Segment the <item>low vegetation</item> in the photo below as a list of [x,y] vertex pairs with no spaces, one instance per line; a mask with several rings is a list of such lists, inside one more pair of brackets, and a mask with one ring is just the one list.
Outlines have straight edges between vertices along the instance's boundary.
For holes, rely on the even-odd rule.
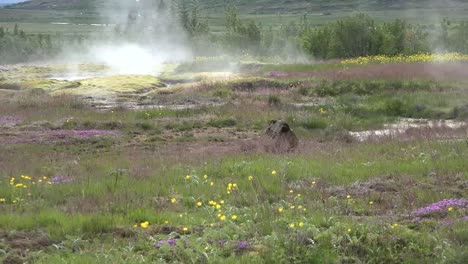
[[[130,76],[94,78],[77,81],[56,81],[39,78],[32,82],[19,79],[18,70],[43,71],[20,67],[4,72],[0,97],[0,256],[5,263],[111,262],[115,263],[168,262],[239,263],[328,263],[345,262],[390,263],[413,262],[462,263],[466,257],[467,180],[466,103],[466,81],[395,79],[326,79],[318,77],[237,77],[231,80],[205,80],[165,89],[157,78]],[[284,119],[301,139],[298,152],[285,154],[269,153],[262,145],[262,131],[271,119]],[[459,124],[456,128],[442,125],[429,130],[416,126],[402,134],[362,142],[348,132],[383,128],[406,118],[423,118],[432,120],[449,119]],[[45,86],[65,87],[77,83],[82,87],[108,88],[121,96],[118,103],[98,109],[74,93],[57,93]],[[126,86],[134,88],[140,85],[144,93],[129,96]],[[166,92],[146,95],[146,85]],[[147,109],[133,108],[137,102],[145,102]],[[170,108],[183,102],[184,108]]]

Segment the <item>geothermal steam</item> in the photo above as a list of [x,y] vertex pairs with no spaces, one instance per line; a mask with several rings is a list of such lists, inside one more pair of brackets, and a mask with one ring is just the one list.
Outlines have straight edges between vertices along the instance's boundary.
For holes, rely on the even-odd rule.
[[108,0],[106,6],[98,10],[106,24],[114,25],[115,29],[112,35],[105,41],[100,41],[93,43],[89,49],[89,54],[85,54],[81,58],[90,62],[107,65],[110,69],[112,74],[158,74],[161,70],[162,64],[169,62],[180,62],[191,58],[191,53],[188,47],[185,34],[179,25],[178,19],[171,11],[168,0],[124,0],[114,1]]

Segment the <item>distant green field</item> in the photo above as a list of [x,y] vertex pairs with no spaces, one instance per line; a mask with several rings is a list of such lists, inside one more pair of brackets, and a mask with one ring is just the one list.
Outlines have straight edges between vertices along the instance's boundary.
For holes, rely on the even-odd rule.
[[[305,15],[308,22],[315,25],[322,25],[351,15],[360,12],[365,12],[378,21],[384,22],[395,19],[403,19],[413,24],[432,25],[437,24],[444,18],[448,18],[452,21],[461,21],[468,17],[468,8],[462,9],[447,8],[443,9],[409,9],[404,11],[395,9],[385,10],[345,9],[341,10],[331,11],[325,15],[320,11],[308,13],[287,13],[265,14],[254,14],[242,13],[241,17],[245,19],[249,19],[261,24],[265,28],[271,27],[275,28],[295,21],[299,21]],[[0,26],[12,29],[16,22],[26,33],[62,33],[85,34],[106,31],[105,27],[94,26],[90,24],[100,24],[106,22],[96,14],[91,12],[40,10],[6,9],[0,9]],[[213,13],[208,10],[203,15],[209,24],[211,32],[224,32],[224,17],[222,12]],[[68,24],[55,24],[57,23],[70,23]]]

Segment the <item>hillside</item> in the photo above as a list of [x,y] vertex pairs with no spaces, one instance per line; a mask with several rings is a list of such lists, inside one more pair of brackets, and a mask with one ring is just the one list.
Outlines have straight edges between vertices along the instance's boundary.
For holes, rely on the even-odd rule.
[[[237,4],[243,13],[262,14],[312,12],[342,9],[355,9],[368,10],[391,9],[416,8],[468,8],[468,0],[332,0],[328,1],[322,0],[258,0],[254,1],[250,0],[237,0],[232,2]],[[98,1],[88,0],[33,0],[8,6],[8,8],[39,10],[89,10],[93,9],[97,6],[103,6],[107,3],[115,1],[96,0]],[[203,5],[205,10],[217,11],[222,10],[228,1],[210,0],[198,0]],[[193,0],[185,0],[190,3]]]

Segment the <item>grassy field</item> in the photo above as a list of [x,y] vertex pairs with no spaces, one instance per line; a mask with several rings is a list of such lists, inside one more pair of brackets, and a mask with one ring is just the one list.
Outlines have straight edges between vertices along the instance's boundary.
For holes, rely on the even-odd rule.
[[[66,66],[5,66],[0,73],[0,257],[6,263],[140,263],[144,262],[211,263],[460,263],[467,257],[468,159],[468,88],[466,62],[417,63],[348,65],[337,62],[325,65],[292,65],[240,64],[235,74],[203,72],[205,65],[192,64],[173,66],[159,79],[153,76],[98,77],[72,81],[48,79],[66,74]],[[271,140],[262,134],[271,119],[281,119],[288,122],[300,140],[299,148],[291,153],[270,152]],[[104,75],[106,68],[98,65],[82,65],[74,68],[84,74]],[[382,135],[377,132],[393,126],[399,128]],[[443,75],[435,73],[449,68]]]
[[[430,26],[438,25],[442,19],[448,17],[455,23],[466,19],[468,8],[465,3],[458,6],[444,6],[418,5],[403,9],[399,8],[389,8],[385,6],[370,6],[366,4],[347,6],[336,5],[325,9],[315,8],[309,9],[301,7],[295,11],[290,9],[290,5],[282,3],[273,10],[261,8],[259,3],[250,2],[240,4],[241,18],[251,20],[261,24],[265,29],[270,27],[275,28],[294,22],[298,22],[306,16],[306,21],[313,25],[320,26],[349,16],[356,13],[363,12],[369,15],[379,22],[391,21],[395,19],[403,19],[409,23]],[[99,13],[93,9],[62,9],[58,10],[44,9],[36,9],[32,5],[32,9],[12,8],[0,8],[0,26],[12,29],[16,23],[27,33],[58,33],[88,34],[94,32],[98,34],[103,30],[112,30],[112,27],[106,28],[94,26],[91,24],[106,24],[105,20],[99,17]],[[225,32],[224,12],[221,7],[209,3],[202,6],[202,18],[209,22],[211,32]],[[257,8],[265,11],[255,12]],[[54,23],[69,23],[67,24],[52,24]]]

